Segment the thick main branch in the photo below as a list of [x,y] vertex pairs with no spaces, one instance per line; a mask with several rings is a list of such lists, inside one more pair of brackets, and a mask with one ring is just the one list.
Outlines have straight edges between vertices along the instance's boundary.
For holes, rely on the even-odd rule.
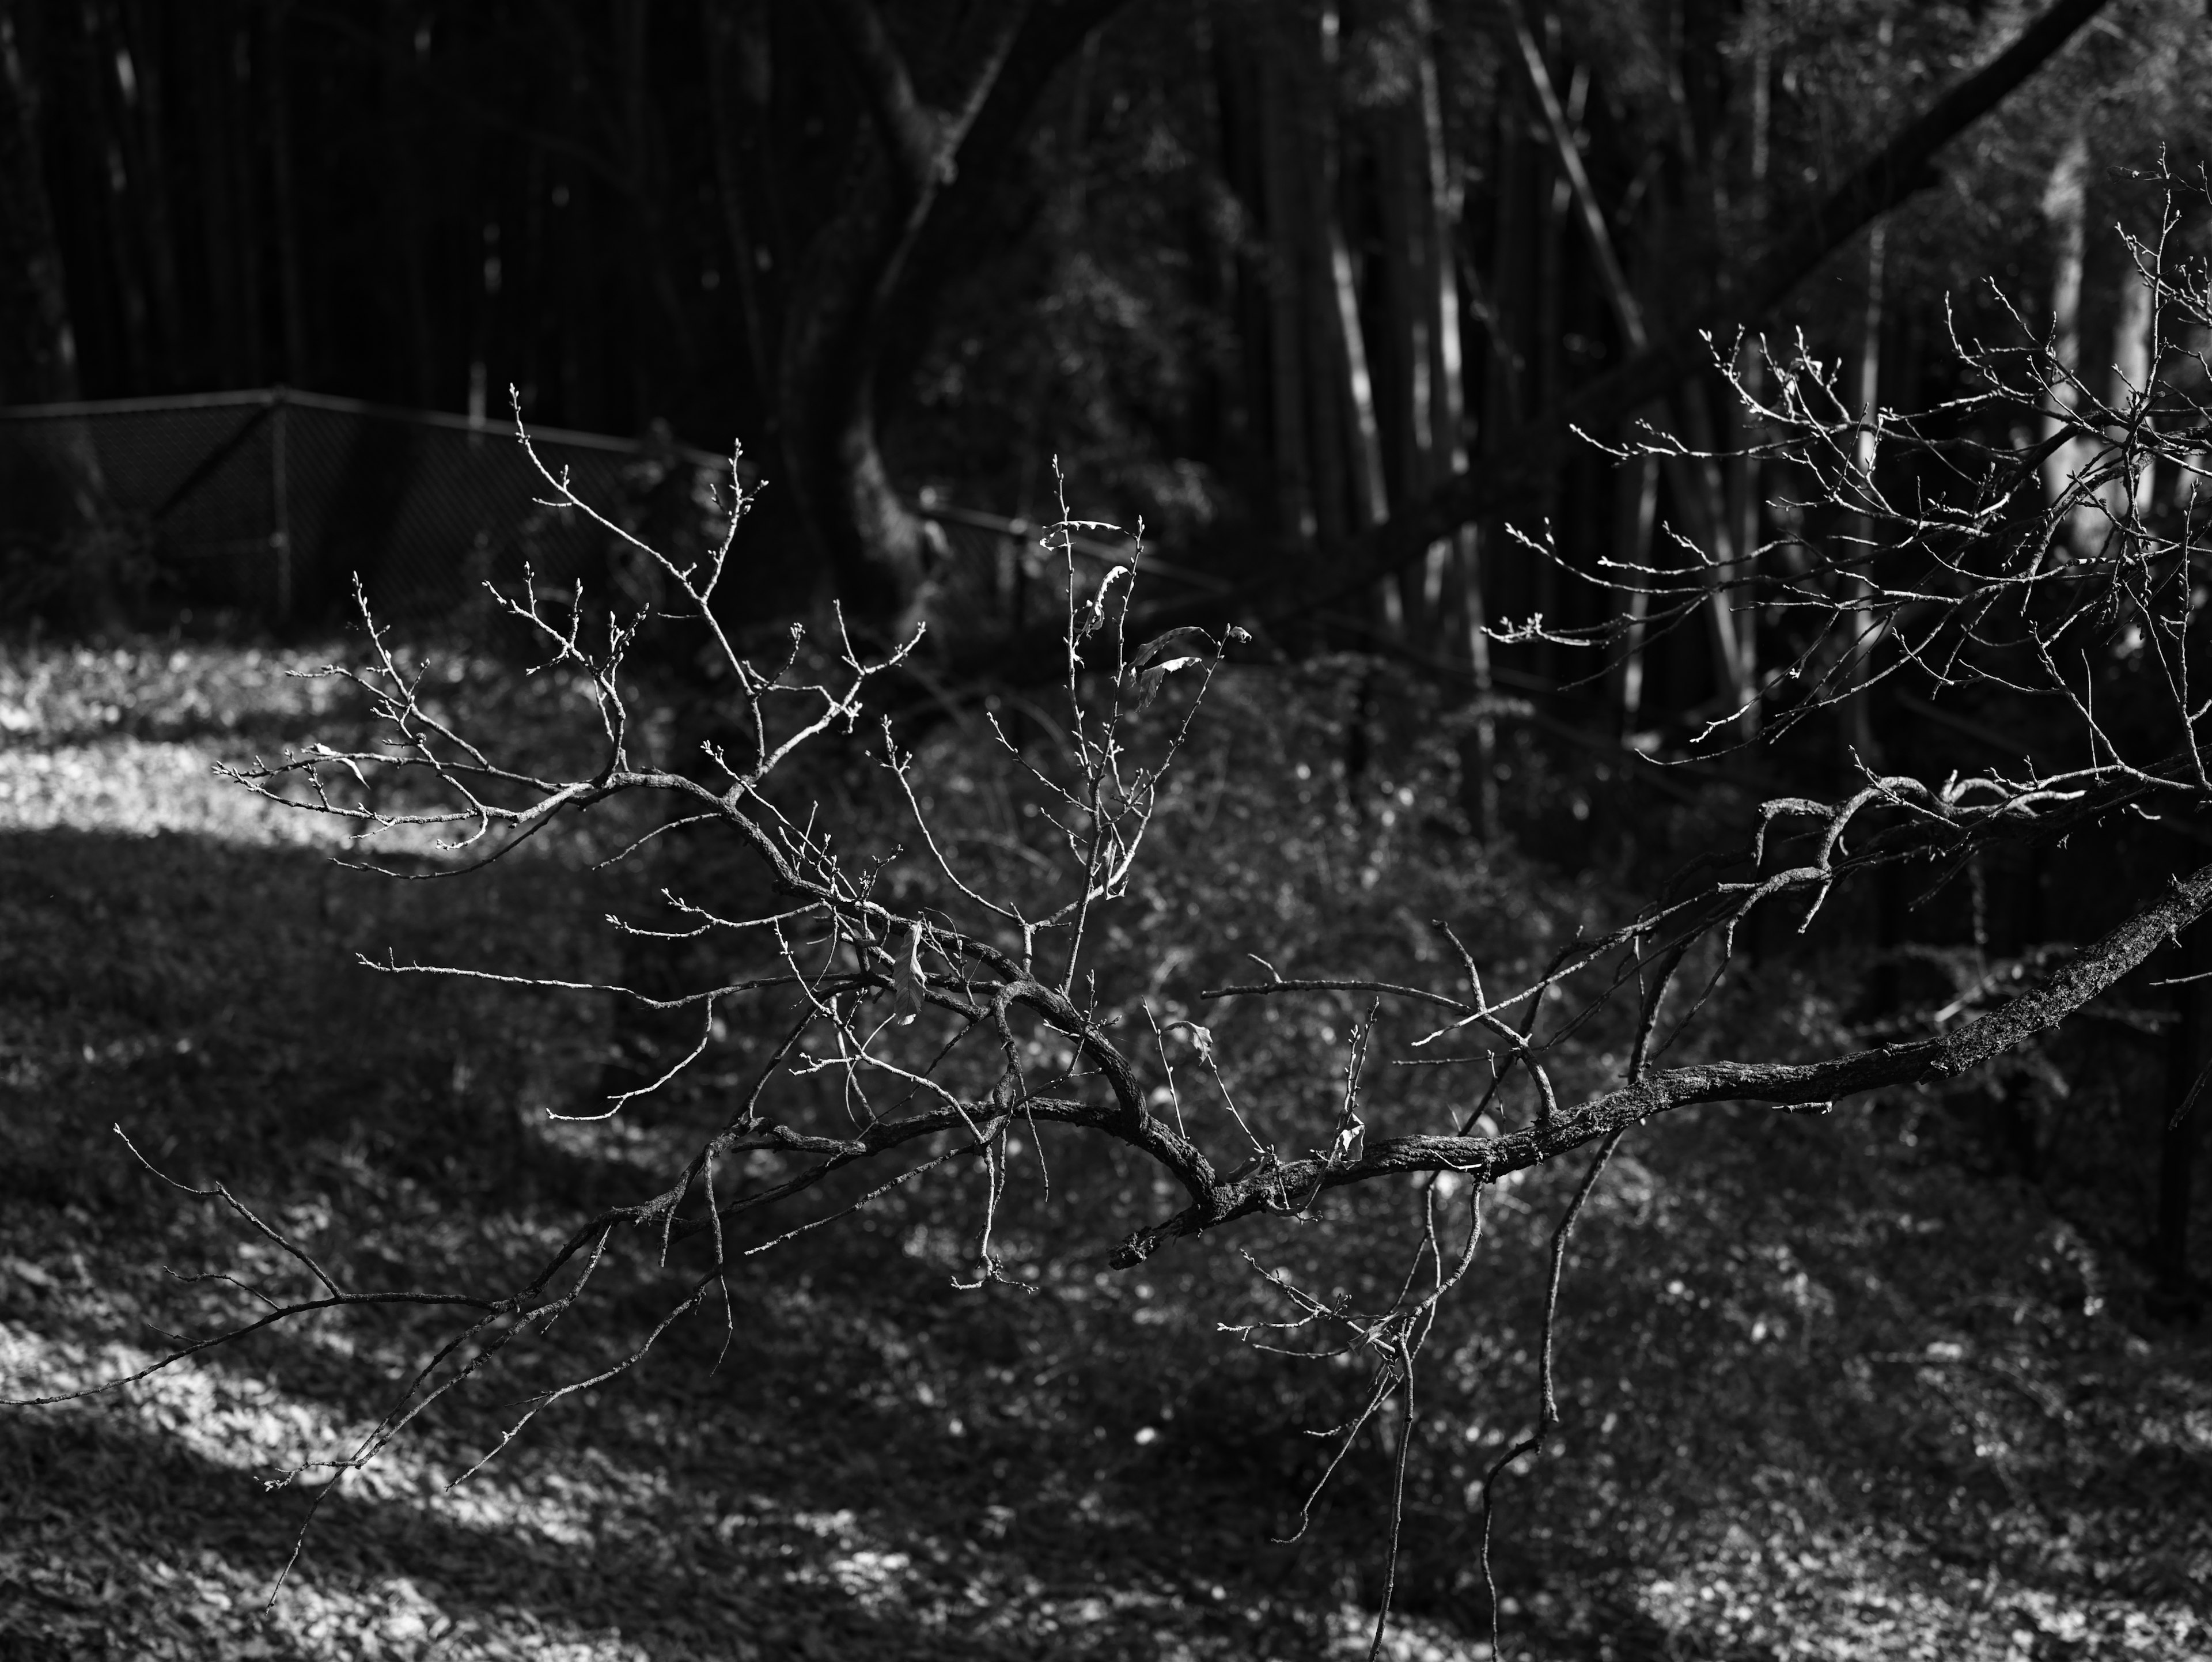
[[2022,997],[1954,1032],[1805,1063],[1721,1061],[1657,1072],[1516,1131],[1494,1137],[1415,1136],[1374,1141],[1357,1160],[1335,1163],[1315,1157],[1259,1169],[1217,1184],[1210,1195],[1167,1220],[1132,1234],[1116,1251],[1114,1261],[1121,1268],[1139,1263],[1175,1238],[1195,1235],[1256,1212],[1300,1210],[1327,1190],[1403,1173],[1447,1170],[1466,1173],[1480,1183],[1537,1166],[1620,1129],[1673,1109],[1730,1100],[1790,1106],[1827,1106],[1840,1098],[1875,1089],[1956,1076],[2057,1025],[2112,986],[2212,906],[2212,864],[2181,880]]

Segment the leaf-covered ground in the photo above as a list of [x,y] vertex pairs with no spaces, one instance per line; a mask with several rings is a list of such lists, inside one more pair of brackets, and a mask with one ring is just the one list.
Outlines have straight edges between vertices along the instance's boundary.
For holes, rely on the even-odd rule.
[[[322,1501],[301,1560],[270,1602],[321,1477],[267,1482],[359,1436],[442,1330],[428,1319],[321,1318],[78,1403],[0,1412],[0,1657],[1315,1657],[1362,1654],[1378,1580],[1386,1462],[1363,1449],[1303,1540],[1274,1544],[1308,1483],[1360,1379],[1240,1350],[1212,1323],[1250,1318],[1255,1287],[1231,1243],[1176,1250],[1137,1276],[1105,1274],[1097,1251],[1148,1199],[1073,1143],[1059,1157],[1073,1215],[1019,1212],[1006,1248],[1036,1291],[952,1292],[967,1197],[921,1195],[769,1257],[720,1313],[679,1327],[635,1369],[556,1409],[462,1484],[531,1390],[591,1371],[632,1342],[661,1285],[648,1263]],[[1936,1127],[1909,1103],[1806,1121],[1720,1112],[1632,1140],[1577,1239],[1561,1353],[1563,1445],[1533,1478],[1510,1486],[1497,1556],[1509,1653],[1545,1658],[2202,1657],[2212,1644],[2212,1352],[2203,1334],[2147,1320],[2124,1218],[2101,1232],[2034,1186],[1933,1155]],[[544,1001],[371,971],[356,952],[605,971],[601,916],[627,893],[586,868],[619,821],[459,884],[389,882],[341,869],[342,831],[221,785],[210,764],[302,742],[349,718],[327,685],[282,675],[317,655],[158,642],[103,652],[0,643],[0,1395],[47,1394],[143,1366],[163,1340],[249,1307],[233,1287],[171,1276],[216,1268],[290,1288],[284,1261],[133,1166],[111,1125],[179,1178],[227,1181],[367,1286],[422,1285],[526,1263],[592,1204],[636,1196],[673,1123],[552,1133],[541,1111],[592,1098],[626,1039],[603,1001]],[[1389,908],[1428,904],[1479,855],[1417,825],[1412,786],[1374,779],[1379,810],[1331,806],[1324,764],[1245,790],[1258,696],[1224,705],[1223,742],[1191,769],[1204,825],[1162,834],[1176,869],[1116,950],[1145,951],[1145,922],[1213,902],[1326,951],[1386,951]],[[1488,1654],[1468,1479],[1527,1420],[1532,1245],[1558,1198],[1549,1173],[1495,1197],[1492,1269],[1438,1344],[1410,1486],[1400,1657]],[[1589,901],[1555,873],[1498,864],[1452,894],[1530,931]],[[1357,1209],[1330,1223],[1243,1238],[1257,1256],[1322,1260],[1402,1218]],[[495,692],[479,661],[453,691],[518,733],[562,728],[559,694]],[[1814,1032],[1828,1017],[1819,985],[1775,969],[1758,1019]],[[1300,1065],[1297,1032],[1242,1032],[1258,1088]]]

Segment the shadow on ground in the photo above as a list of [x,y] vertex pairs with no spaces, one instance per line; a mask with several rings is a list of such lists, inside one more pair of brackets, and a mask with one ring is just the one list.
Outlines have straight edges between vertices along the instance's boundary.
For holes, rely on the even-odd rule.
[[[1324,1657],[1363,1655],[1382,1558],[1389,1462],[1366,1448],[1297,1544],[1277,1544],[1328,1452],[1299,1431],[1339,1423],[1360,1394],[1358,1370],[1296,1371],[1212,1332],[1221,1288],[1249,1282],[1230,1243],[1179,1249],[1135,1278],[1105,1275],[1091,1255],[1147,1197],[1075,1152],[1057,1178],[1078,1201],[1032,1291],[952,1292],[973,1196],[924,1188],[783,1251],[600,1390],[556,1404],[477,1476],[450,1488],[538,1391],[615,1362],[682,1284],[642,1256],[607,1273],[596,1305],[441,1404],[387,1459],[331,1492],[273,1610],[264,1610],[321,1473],[270,1492],[267,1477],[349,1448],[453,1328],[437,1312],[331,1316],[261,1335],[120,1392],[0,1416],[0,1657]],[[1881,1164],[1873,1118],[1812,1124],[1721,1114],[1654,1132],[1624,1154],[1577,1245],[1572,1321],[1561,1348],[1566,1446],[1510,1500],[1497,1565],[1514,1653],[1585,1659],[2197,1654],[2212,1537],[2212,1400],[2202,1337],[2136,1331],[2086,1249],[2025,1190]],[[300,737],[298,709],[268,711],[243,673],[234,697],[164,717],[155,697],[97,687],[36,747],[0,757],[0,1395],[112,1378],[251,1307],[235,1288],[165,1276],[222,1267],[297,1292],[302,1272],[222,1215],[136,1166],[111,1125],[176,1178],[225,1181],[362,1288],[514,1284],[583,1215],[645,1195],[713,1101],[639,1110],[597,1129],[548,1123],[638,1075],[631,1038],[604,993],[545,998],[364,968],[356,953],[617,977],[599,917],[635,894],[556,846],[459,883],[386,881],[334,867],[332,849],[216,794],[182,740],[210,731]],[[1530,1272],[1501,1255],[1448,1347],[1413,1468],[1399,1658],[1482,1656],[1489,1632],[1469,1480],[1513,1434],[1528,1397]],[[1552,1198],[1540,1187],[1498,1196],[1498,1234],[1541,1233]]]

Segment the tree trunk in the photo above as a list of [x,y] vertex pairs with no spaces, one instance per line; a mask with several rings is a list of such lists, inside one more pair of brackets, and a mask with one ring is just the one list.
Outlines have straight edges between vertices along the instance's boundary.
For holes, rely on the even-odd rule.
[[1743,737],[1755,737],[1758,728],[1757,687],[1735,607],[1732,584],[1741,576],[1722,469],[1716,458],[1721,447],[1702,380],[1686,381],[1675,394],[1680,430],[1686,434],[1692,457],[1667,457],[1665,466],[1675,506],[1706,563],[1699,575],[1707,590],[1707,633],[1716,695],[1729,703]]
[[[1685,312],[1682,323],[1574,393],[1562,407],[1522,425],[1506,440],[1485,445],[1484,465],[1454,477],[1322,563],[1301,562],[1301,581],[1269,578],[1262,619],[1281,619],[1366,590],[1377,577],[1423,558],[1434,541],[1463,524],[1485,522],[1541,496],[1569,454],[1574,430],[1610,430],[1710,360],[1708,336],[1763,317],[1850,237],[1934,180],[1931,161],[1938,149],[1995,107],[2065,46],[2110,0],[2054,0],[2002,52],[1951,86],[1817,203],[1796,216],[1746,271],[1722,273]],[[1219,599],[1148,609],[1140,626],[1152,630],[1221,612]],[[1510,177],[1501,151],[1498,180]]]
[[[2078,126],[2069,137],[2050,174],[2042,205],[2051,231],[2052,325],[2050,344],[2054,376],[2044,397],[2043,437],[2052,439],[2075,419],[2081,399],[2081,307],[2086,249],[2086,194],[2089,161],[2086,136]],[[2063,441],[2045,458],[2043,466],[2046,502],[2055,508],[2087,460],[2087,446],[2080,439]],[[2066,538],[2078,553],[2094,532],[2078,512],[2068,517]]]
[[[1343,372],[1338,384],[1350,423],[1352,455],[1348,472],[1348,516],[1351,525],[1362,528],[1388,521],[1389,498],[1370,362],[1354,268],[1343,226],[1341,159],[1345,148],[1341,116],[1335,109],[1336,58],[1340,22],[1334,6],[1327,6],[1322,15],[1321,99],[1330,119],[1315,137],[1322,158],[1320,228],[1326,259],[1326,280],[1334,305],[1334,355]],[[1395,586],[1385,583],[1380,591],[1383,612],[1395,634],[1402,636],[1404,621]]]
[[[1408,495],[1425,493],[1441,478],[1466,470],[1469,463],[1467,424],[1468,387],[1457,259],[1463,196],[1449,149],[1436,51],[1436,27],[1427,0],[1415,0],[1413,16],[1421,41],[1417,62],[1423,182],[1425,186],[1426,287],[1434,314],[1427,332],[1429,352],[1428,397],[1416,401],[1415,419],[1425,413],[1429,424],[1427,443],[1419,450],[1420,474]],[[1441,629],[1451,611],[1480,618],[1480,575],[1473,527],[1462,527],[1450,538],[1437,540],[1428,551],[1429,569],[1437,573],[1446,597],[1445,604],[1432,607],[1431,629]],[[1466,640],[1479,699],[1490,696],[1488,641]]]
[[[1589,83],[1586,66],[1577,65],[1569,81],[1564,108],[1559,109],[1550,166],[1539,161],[1534,170],[1541,186],[1538,235],[1534,257],[1534,281],[1529,320],[1534,407],[1544,411],[1559,406],[1565,396],[1565,361],[1561,342],[1566,329],[1565,289],[1569,213],[1577,200],[1572,179],[1582,171],[1578,137]],[[1521,547],[1516,557],[1529,565],[1530,606],[1534,618],[1552,624],[1559,623],[1559,573],[1555,561]],[[1540,635],[1531,648],[1535,672],[1547,683],[1558,679],[1558,650],[1547,635]],[[1540,523],[1553,524],[1558,517],[1559,481],[1555,477],[1542,502]],[[1535,60],[1540,66],[1559,52],[1557,18],[1546,16],[1548,52],[1538,52]]]
[[165,69],[158,36],[166,14],[159,9],[131,5],[112,12],[107,18],[123,98],[118,124],[131,158],[130,171],[145,262],[149,269],[158,383],[173,387],[186,384],[198,349],[185,322],[170,197]]
[[1267,332],[1272,461],[1279,532],[1296,545],[1310,544],[1318,529],[1309,456],[1298,249],[1303,240],[1297,229],[1299,170],[1289,107],[1291,100],[1279,43],[1273,36],[1262,36],[1258,76],[1258,132],[1262,209],[1266,234],[1262,279],[1267,301]]
[[289,0],[269,0],[261,78],[267,103],[272,192],[286,380],[297,386],[310,381],[298,231],[298,206],[294,179],[290,88],[286,56]]
[[[1091,93],[1097,70],[1099,39],[1094,33],[1079,55],[1061,119],[1054,182],[1044,212],[1056,257],[1048,281],[1052,292],[1065,293],[1073,277],[1068,253],[1076,245],[1086,208],[1090,157]],[[1024,435],[1013,500],[1016,516],[1030,522],[1048,522],[1056,515],[1057,486],[1048,500],[1043,487],[1050,463],[1058,455],[1054,389],[1058,367],[1049,354],[1041,355],[1023,396]],[[1027,609],[1026,579],[1019,547],[1011,541],[1005,545],[1001,588],[1018,629]]]
[[[1290,96],[1283,118],[1292,161],[1286,223],[1296,240],[1291,245],[1300,314],[1297,344],[1305,356],[1307,462],[1318,537],[1328,545],[1367,528],[1371,522],[1357,508],[1357,438],[1348,431],[1350,367],[1333,271],[1329,227],[1335,221],[1334,133],[1323,101],[1332,92],[1322,73],[1315,33],[1304,18],[1285,8],[1279,11],[1276,41],[1285,65],[1282,85]],[[1377,590],[1371,585],[1358,603],[1365,618]]]
[[1113,6],[1113,0],[1065,0],[1054,6],[997,5],[973,9],[938,55],[955,81],[939,104],[924,101],[884,17],[868,0],[824,0],[820,9],[843,47],[869,116],[840,189],[841,205],[802,257],[790,283],[778,355],[786,475],[848,616],[876,633],[900,632],[920,607],[926,570],[924,524],[896,490],[880,448],[877,380],[895,307],[911,314],[918,292],[945,280],[945,264],[914,270],[915,253],[965,155],[978,174],[988,171],[1050,76]]
[[[1871,722],[1870,700],[1863,687],[1872,673],[1872,656],[1877,643],[1877,630],[1869,607],[1874,587],[1867,575],[1846,575],[1843,579],[1848,601],[1855,602],[1839,671],[1844,691],[1840,708],[1844,746],[1860,767],[1879,769],[1881,755]],[[1866,286],[1853,383],[1854,399],[1861,420],[1855,459],[1860,476],[1869,480],[1876,466],[1886,241],[1884,223],[1877,222],[1869,233],[1866,265]],[[1875,534],[1871,520],[1856,515],[1856,535],[1863,545]],[[1870,551],[1862,548],[1861,557],[1870,557]]]
[[[1692,541],[1704,551],[1708,565],[1699,575],[1708,591],[1707,617],[1717,694],[1734,701],[1744,738],[1755,738],[1758,729],[1757,684],[1747,632],[1753,619],[1738,625],[1729,582],[1741,574],[1720,466],[1711,459],[1718,447],[1703,386],[1692,381],[1678,394],[1693,457],[1668,454],[1662,461],[1675,508]],[[1569,204],[1577,205],[1583,230],[1623,343],[1631,351],[1642,352],[1650,343],[1642,304],[1630,286],[1575,137],[1582,94],[1577,92],[1562,106],[1543,54],[1516,0],[1509,0],[1507,10],[1528,82],[1546,124],[1561,178],[1553,198],[1553,220],[1562,218]],[[1664,411],[1655,405],[1640,414],[1656,430],[1664,428]],[[1557,326],[1547,322],[1539,331],[1547,340],[1558,335]],[[1639,645],[1640,624],[1632,623],[1632,652]],[[1634,679],[1639,703],[1642,679],[1640,662]],[[1549,276],[1542,285],[1547,292],[1558,285]],[[1639,540],[1648,551],[1648,533]]]
[[769,104],[772,64],[764,21],[748,10],[741,14],[728,0],[702,0],[708,101],[718,201],[722,211],[732,285],[737,292],[754,384],[765,388],[777,384],[776,347],[773,320],[782,314],[779,293],[780,260],[763,239],[757,222],[762,216],[748,205],[759,172],[751,163],[755,136]]
[[76,358],[61,256],[46,187],[40,135],[38,92],[16,29],[14,0],[0,0],[0,399],[10,403],[72,402],[80,397]]
[[868,150],[842,186],[844,206],[800,264],[781,340],[779,390],[784,421],[784,457],[797,501],[829,565],[836,595],[854,618],[878,629],[897,631],[920,593],[924,575],[922,524],[891,485],[876,429],[874,372],[877,314],[900,247],[902,219],[882,156],[865,140]]
[[[37,83],[18,33],[14,0],[0,0],[0,403],[72,403],[82,396],[63,265],[45,178]],[[29,533],[43,544],[21,576],[0,571],[13,606],[55,605],[79,624],[104,625],[114,621],[119,605],[121,542],[112,530],[103,472],[88,426],[80,419],[58,423],[36,477],[11,482],[9,529]]]
[[192,129],[202,277],[210,302],[204,321],[202,352],[213,386],[251,385],[245,366],[246,320],[241,316],[238,261],[241,257],[234,204],[234,149],[227,85],[231,75],[230,40],[226,32],[205,28],[184,31],[179,42],[185,71],[179,86]]
[[263,315],[262,208],[264,192],[257,155],[253,82],[267,55],[265,43],[257,44],[248,14],[240,14],[230,38],[228,67],[232,96],[232,141],[227,153],[232,167],[236,211],[234,240],[236,255],[236,317],[239,320],[237,373],[243,386],[259,386],[266,376],[265,327]]
[[[1529,148],[1522,143],[1525,118],[1522,98],[1510,70],[1501,66],[1493,104],[1496,138],[1489,270],[1485,284],[1489,350],[1486,368],[1479,463],[1468,472],[1479,477],[1521,428],[1531,408],[1522,338],[1529,305],[1526,251],[1533,240]],[[1491,609],[1510,617],[1524,598],[1513,584],[1514,571],[1500,557],[1504,540],[1504,518],[1492,515],[1479,521],[1477,541],[1486,618]]]
[[1616,559],[1626,569],[1619,592],[1620,612],[1626,625],[1613,674],[1613,693],[1620,734],[1624,740],[1632,740],[1638,728],[1644,701],[1645,671],[1645,639],[1661,468],[1659,458],[1646,453],[1621,466],[1616,480]]
[[[2123,266],[2115,313],[2110,386],[2106,400],[2110,410],[2125,417],[2148,399],[2154,363],[2156,318],[2154,289],[2130,260]],[[2104,505],[2113,521],[2121,521],[2148,513],[2155,498],[2156,458],[2148,454],[2130,458],[2130,474],[2114,480],[2106,490]],[[2125,429],[2119,426],[2107,435],[2116,444],[2124,441]]]
[[[1433,406],[1437,399],[1436,288],[1431,275],[1436,216],[1430,208],[1426,149],[1418,104],[1386,107],[1367,124],[1375,149],[1376,196],[1382,234],[1378,296],[1382,326],[1376,333],[1386,370],[1379,378],[1378,402],[1388,409],[1386,479],[1390,501],[1403,501],[1429,489],[1435,470]],[[1395,578],[1411,647],[1425,654],[1434,649],[1434,625],[1443,591],[1447,545],[1439,542],[1419,565],[1402,569]]]
[[635,382],[633,399],[641,426],[663,412],[649,408],[655,387],[666,387],[672,379],[659,365],[669,361],[687,364],[696,357],[690,322],[676,285],[663,205],[667,198],[662,130],[654,95],[649,28],[652,9],[645,0],[617,0],[612,13],[617,73],[621,88],[623,171],[638,251],[625,265],[627,280],[635,285],[631,309],[641,325],[649,314],[659,314],[665,332],[656,338],[640,326],[631,356]]
[[127,113],[119,107],[120,85],[113,41],[104,37],[101,12],[95,5],[76,7],[77,49],[70,54],[74,84],[64,95],[61,107],[74,116],[94,142],[88,148],[106,194],[106,210],[99,216],[107,261],[121,314],[123,345],[130,385],[141,387],[152,381],[154,354],[149,305],[137,238],[141,219],[133,196],[131,164],[125,153]]
[[[1750,409],[1734,406],[1727,424],[1735,453],[1729,469],[1729,524],[1741,576],[1747,584],[1748,605],[1741,611],[1739,663],[1753,702],[1747,708],[1747,738],[1755,737],[1759,715],[1759,631],[1761,612],[1756,567],[1762,544],[1763,494],[1760,462],[1754,450],[1766,436]],[[1765,240],[1770,160],[1771,46],[1769,0],[1747,0],[1744,26],[1751,45],[1749,215],[1759,240]],[[1762,340],[1747,336],[1735,354],[1735,373],[1747,399],[1763,401],[1766,392],[1766,361]]]
[[419,23],[404,0],[384,0],[383,110],[388,125],[386,210],[393,240],[388,254],[398,292],[398,312],[405,348],[401,374],[394,379],[408,400],[424,409],[434,406],[437,379],[434,339],[423,270],[423,216],[418,187],[421,112],[417,76],[402,66],[416,55]]

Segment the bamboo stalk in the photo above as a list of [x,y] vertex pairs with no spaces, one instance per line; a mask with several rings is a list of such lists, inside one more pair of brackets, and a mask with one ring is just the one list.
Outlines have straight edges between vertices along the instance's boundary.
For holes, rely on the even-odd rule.
[[[1342,222],[1343,124],[1336,111],[1334,90],[1340,45],[1341,17],[1334,3],[1323,5],[1320,18],[1320,60],[1326,93],[1318,107],[1327,112],[1326,125],[1317,137],[1322,160],[1319,228],[1325,255],[1325,277],[1333,306],[1333,352],[1344,412],[1349,417],[1350,466],[1346,472],[1347,514],[1352,524],[1362,529],[1388,521],[1389,495],[1358,283]],[[1377,586],[1376,598],[1384,628],[1397,640],[1407,639],[1407,620],[1398,583],[1387,578]]]
[[[1699,389],[1692,387],[1682,393],[1683,413],[1694,456],[1668,454],[1663,463],[1675,508],[1705,558],[1698,576],[1708,593],[1706,611],[1716,678],[1755,732],[1756,686],[1731,607],[1728,581],[1739,564],[1725,509],[1725,490],[1717,464],[1711,423]],[[1616,320],[1632,354],[1645,351],[1650,338],[1640,302],[1630,286],[1572,131],[1568,112],[1562,104],[1519,0],[1504,0],[1522,68],[1534,94]],[[1658,430],[1662,411],[1648,405],[1640,417]]]

